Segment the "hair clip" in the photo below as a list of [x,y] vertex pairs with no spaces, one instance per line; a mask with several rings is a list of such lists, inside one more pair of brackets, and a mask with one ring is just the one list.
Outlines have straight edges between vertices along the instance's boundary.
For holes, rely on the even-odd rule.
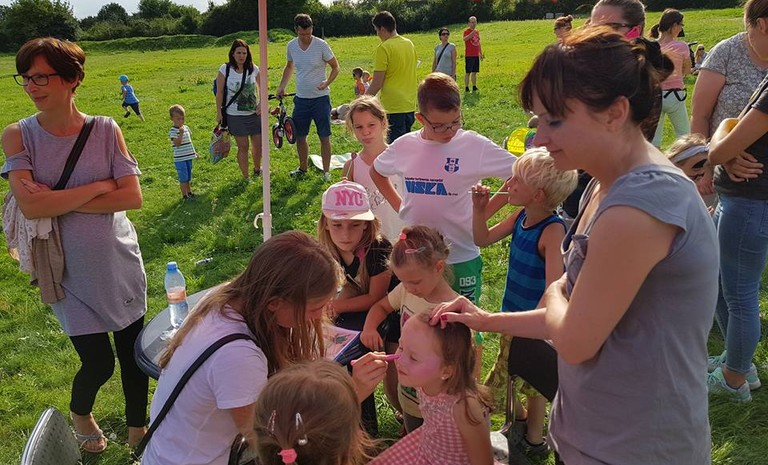
[[268,432],[269,430],[270,435],[274,437],[274,432],[276,416],[276,410],[273,410],[268,420],[267,426]]
[[413,248],[405,249],[404,253],[407,254],[413,254],[423,252],[427,248],[423,246],[418,248]]
[[[303,420],[300,413],[296,413],[295,416],[295,426],[297,433],[301,428],[303,431]],[[308,444],[308,440],[306,435],[305,432],[302,438],[298,439],[297,444],[300,446],[304,446]]]
[[399,240],[403,241],[407,239],[407,236],[405,232],[401,232],[399,236]]
[[297,458],[297,452],[292,448],[290,449],[283,449],[277,453],[281,457],[283,464],[292,464],[296,462]]

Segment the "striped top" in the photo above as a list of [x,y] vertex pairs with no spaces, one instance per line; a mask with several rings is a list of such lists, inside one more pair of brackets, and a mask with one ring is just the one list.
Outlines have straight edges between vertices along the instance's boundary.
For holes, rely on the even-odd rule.
[[305,50],[301,48],[298,38],[292,39],[287,46],[287,61],[293,62],[296,76],[296,95],[300,98],[310,99],[322,97],[330,95],[330,87],[320,90],[316,87],[327,79],[326,73],[327,63],[333,59],[334,55],[329,45],[324,40],[313,36],[309,46]]
[[179,162],[196,159],[197,155],[191,139],[191,133],[187,125],[183,125],[182,143],[179,146],[175,145],[173,141],[179,136],[179,129],[174,126],[170,128],[169,135],[173,149],[174,162]]
[[506,285],[501,310],[505,312],[530,310],[536,308],[546,288],[546,271],[544,258],[539,254],[538,243],[544,228],[553,223],[560,223],[565,230],[565,225],[562,219],[554,214],[534,225],[526,228],[523,224],[527,216],[525,210],[522,210],[515,222],[510,247]]

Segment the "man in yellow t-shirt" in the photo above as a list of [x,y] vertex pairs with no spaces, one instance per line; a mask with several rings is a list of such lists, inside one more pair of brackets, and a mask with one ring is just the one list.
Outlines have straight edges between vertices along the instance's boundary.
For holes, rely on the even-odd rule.
[[372,21],[377,34],[382,41],[375,51],[373,80],[365,93],[375,95],[380,92],[379,99],[387,112],[390,130],[388,139],[390,143],[399,137],[411,131],[415,118],[417,84],[416,75],[417,58],[414,45],[410,40],[398,35],[396,28],[396,22],[394,17],[389,11],[381,11],[375,15]]

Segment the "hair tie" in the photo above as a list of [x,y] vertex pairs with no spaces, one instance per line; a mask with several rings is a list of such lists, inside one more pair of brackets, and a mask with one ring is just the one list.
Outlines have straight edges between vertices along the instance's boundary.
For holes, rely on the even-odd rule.
[[399,240],[403,241],[407,239],[407,236],[405,232],[401,232],[399,236]]
[[424,246],[417,248],[411,248],[405,249],[404,253],[407,254],[413,254],[423,252],[427,248]]
[[296,462],[297,458],[297,454],[294,448],[289,449],[283,449],[277,453],[281,457],[284,464],[291,464]]

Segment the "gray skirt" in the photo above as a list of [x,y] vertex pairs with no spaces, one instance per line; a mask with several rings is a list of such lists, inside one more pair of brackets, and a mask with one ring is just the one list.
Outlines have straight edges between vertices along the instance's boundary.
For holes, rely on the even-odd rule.
[[227,123],[230,134],[234,136],[238,136],[261,135],[261,124],[260,115],[254,113],[254,114],[243,116],[237,116],[227,115]]

